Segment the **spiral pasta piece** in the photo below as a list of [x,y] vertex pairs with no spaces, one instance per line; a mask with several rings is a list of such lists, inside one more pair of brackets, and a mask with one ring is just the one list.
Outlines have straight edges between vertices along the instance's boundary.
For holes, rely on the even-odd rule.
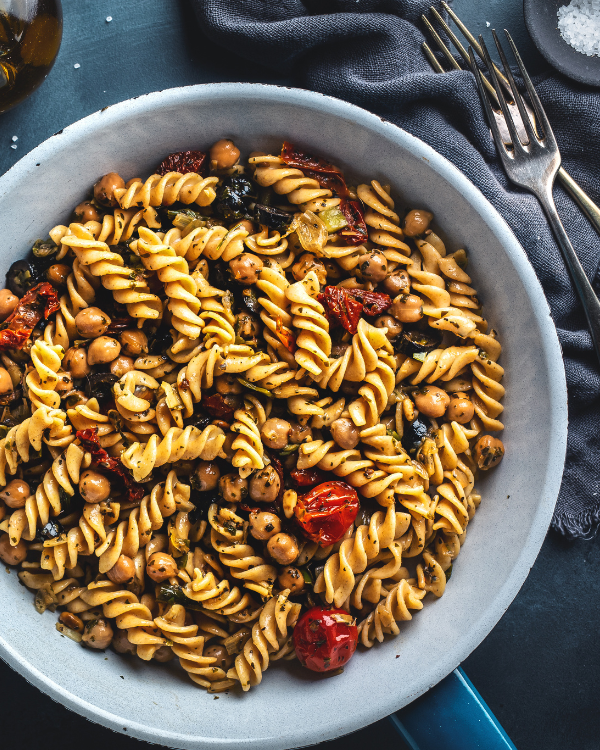
[[410,255],[410,247],[403,241],[404,233],[400,226],[400,220],[398,214],[394,212],[394,202],[391,198],[389,188],[382,186],[378,181],[374,180],[369,185],[360,184],[357,189],[357,197],[366,205],[365,222],[368,228],[369,239],[374,243],[386,249],[398,251],[404,255]]
[[43,443],[58,448],[66,448],[74,439],[71,426],[66,424],[66,414],[59,409],[52,409],[46,406],[40,406],[31,416],[19,424],[11,428],[5,437],[0,442],[0,473],[4,475],[7,469],[10,474],[15,475],[19,462],[27,463],[30,459],[30,448],[37,452],[41,452]]
[[300,610],[300,605],[289,601],[290,590],[286,589],[268,600],[261,610],[258,621],[253,625],[250,638],[246,642],[241,652],[235,659],[234,667],[228,671],[227,676],[231,679],[239,681],[243,690],[246,691],[261,682],[263,673],[268,667],[271,653],[279,650],[287,638],[288,630],[294,626],[298,618]]
[[155,174],[150,176],[144,183],[139,180],[132,180],[123,188],[115,188],[114,195],[122,209],[128,209],[134,206],[152,207],[168,206],[178,201],[188,205],[194,203],[200,206],[206,206],[213,202],[216,196],[214,187],[218,182],[218,178],[213,176],[204,178],[195,173],[181,174],[177,172],[170,172],[163,176]]
[[171,427],[161,440],[156,434],[152,435],[145,445],[135,442],[123,452],[121,459],[125,467],[130,469],[136,482],[142,482],[152,471],[156,467],[182,460],[202,459],[208,461],[214,460],[219,453],[225,439],[225,434],[221,428],[211,425],[202,430],[190,425],[183,429]]
[[127,210],[118,208],[114,210],[112,214],[105,214],[102,218],[101,226],[97,238],[99,242],[104,242],[109,245],[117,245],[120,243],[125,243],[133,237],[134,232],[143,226],[153,229],[160,229],[161,225],[158,215],[155,209],[151,207],[146,207],[139,209],[131,208]]
[[62,242],[74,251],[80,263],[88,268],[93,276],[100,277],[102,286],[112,292],[115,302],[126,305],[129,316],[142,320],[159,318],[162,312],[162,305],[159,298],[150,292],[145,280],[132,269],[126,266],[121,255],[112,251],[106,243],[96,240],[93,233],[80,224],[70,224],[69,233],[63,237]]
[[319,380],[324,370],[329,364],[329,356],[331,352],[331,339],[329,335],[329,323],[323,314],[325,308],[315,299],[321,290],[315,271],[310,271],[302,280],[291,285],[285,290],[286,297],[291,303],[290,311],[294,328],[300,331],[296,339],[297,349],[294,356],[298,365],[309,373],[314,379]]
[[307,178],[301,170],[286,166],[281,157],[263,154],[253,156],[249,160],[249,164],[254,167],[254,178],[261,187],[272,187],[277,194],[286,196],[289,202],[300,207],[304,210],[311,210],[320,208],[319,201],[324,198],[329,198],[333,195],[330,190],[321,188],[317,180],[311,178]]
[[168,308],[172,315],[172,324],[175,329],[184,335],[192,339],[198,338],[204,325],[203,320],[199,317],[200,303],[196,296],[197,288],[195,280],[189,273],[189,268],[186,260],[178,255],[172,247],[165,245],[157,234],[146,228],[142,227],[138,230],[140,238],[136,248],[146,269],[157,273],[158,278],[164,285],[165,293],[169,299]]
[[386,634],[395,635],[399,634],[398,622],[413,619],[410,610],[419,610],[423,608],[422,599],[425,595],[425,591],[409,583],[406,579],[402,579],[399,583],[394,586],[384,600],[380,602],[372,613],[358,624],[359,641],[367,648],[372,647],[375,640],[382,642]]
[[237,435],[232,444],[232,448],[235,452],[232,462],[233,466],[239,469],[239,473],[242,478],[247,477],[252,471],[264,468],[263,456],[264,452],[260,431],[267,417],[264,408],[258,399],[249,395],[244,401],[244,408],[236,410],[234,414],[235,420],[231,427],[231,431]]
[[26,377],[26,384],[29,390],[29,396],[32,403],[36,408],[44,406],[54,409],[58,409],[60,405],[60,397],[55,391],[58,380],[58,371],[65,353],[63,347],[58,345],[50,345],[42,339],[38,339],[31,348],[30,355],[34,369],[29,372]]
[[492,431],[502,430],[504,426],[497,418],[502,412],[504,407],[500,403],[500,399],[505,395],[505,390],[500,381],[504,372],[503,368],[492,360],[480,359],[472,362],[471,368],[473,375],[472,383],[474,392],[473,401],[475,408],[475,412],[481,421],[485,430]]

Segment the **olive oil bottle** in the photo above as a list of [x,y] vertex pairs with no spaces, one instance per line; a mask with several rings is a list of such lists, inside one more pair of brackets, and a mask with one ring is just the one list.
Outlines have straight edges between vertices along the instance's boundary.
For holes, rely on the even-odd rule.
[[62,10],[60,0],[0,0],[0,112],[4,112],[20,102],[32,93],[43,81],[48,74],[58,54],[62,35]]

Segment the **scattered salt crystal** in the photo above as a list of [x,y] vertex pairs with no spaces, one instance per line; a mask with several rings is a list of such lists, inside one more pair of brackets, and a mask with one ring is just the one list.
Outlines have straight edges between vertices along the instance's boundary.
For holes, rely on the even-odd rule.
[[489,28],[491,24],[489,24],[491,23],[486,21],[486,27],[487,27]]
[[11,149],[16,149],[17,147],[17,145],[16,144],[12,144],[11,147]]
[[106,18],[106,22],[109,23],[113,20],[112,16],[107,16]]
[[74,68],[77,69],[81,68],[80,67],[80,65],[81,64],[78,63],[74,64]]
[[568,44],[578,51],[588,56],[595,56],[600,55],[600,0],[571,0],[570,4],[559,7],[557,12],[558,20],[558,27],[562,36]]
[[18,140],[18,136],[15,135],[12,137],[12,141],[15,142]]

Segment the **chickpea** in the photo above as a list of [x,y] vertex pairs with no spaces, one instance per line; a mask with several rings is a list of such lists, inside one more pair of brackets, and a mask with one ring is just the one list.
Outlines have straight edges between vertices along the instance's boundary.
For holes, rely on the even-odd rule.
[[247,234],[253,234],[255,230],[253,222],[252,221],[246,219],[236,223],[234,226],[238,226],[244,229],[249,233]]
[[297,281],[304,279],[307,274],[313,269],[316,273],[317,277],[321,286],[325,285],[327,281],[327,270],[322,260],[319,259],[311,253],[303,253],[296,262],[292,265],[292,274]]
[[194,488],[200,491],[211,491],[216,489],[220,476],[220,469],[216,463],[205,461],[200,461],[196,467],[194,474],[195,481]]
[[55,264],[50,266],[46,272],[46,277],[49,282],[55,286],[62,287],[67,285],[67,280],[72,270],[67,264]]
[[281,532],[270,538],[267,544],[267,549],[272,558],[278,563],[282,565],[289,565],[295,561],[299,554],[299,550],[297,542],[291,535]]
[[126,329],[120,333],[119,339],[122,349],[122,353],[128,356],[135,358],[148,353],[148,340],[146,335],[143,331],[131,329]]
[[247,341],[255,338],[260,334],[262,327],[257,317],[248,312],[243,311],[237,315],[236,330],[239,336]]
[[487,470],[494,467],[499,464],[503,457],[505,452],[504,446],[501,440],[489,435],[483,435],[477,442],[474,447],[474,456],[478,467],[483,470]]
[[331,354],[331,358],[339,358],[343,356],[349,347],[349,344],[345,343],[336,343],[338,344],[333,344]]
[[109,497],[111,489],[110,481],[102,474],[93,470],[88,469],[81,475],[79,483],[79,491],[85,502],[94,503],[98,503],[104,501]]
[[8,289],[4,289],[0,290],[0,321],[6,320],[19,303],[19,298]]
[[214,384],[217,392],[223,395],[236,394],[242,394],[243,388],[236,376],[232,374],[218,375],[214,380]]
[[63,360],[62,365],[65,369],[69,371],[72,378],[76,379],[80,379],[91,373],[92,369],[88,363],[86,349],[81,347],[70,347],[67,351]]
[[108,207],[116,207],[118,204],[114,194],[114,189],[121,189],[125,187],[125,182],[116,172],[110,172],[102,177],[94,186],[94,197],[97,202]]
[[342,272],[340,267],[334,260],[330,259],[321,259],[321,261],[324,265],[326,270],[327,278],[336,281],[342,278]]
[[249,517],[250,523],[250,534],[256,539],[263,541],[267,540],[281,531],[281,522],[278,516],[269,512],[252,512]]
[[463,393],[457,393],[452,396],[446,412],[446,418],[451,421],[455,421],[461,424],[466,424],[471,421],[474,415],[474,406],[470,399]]
[[333,439],[340,448],[344,450],[352,449],[356,447],[360,440],[359,430],[349,418],[342,417],[335,420],[331,426],[331,435]]
[[100,309],[96,307],[87,307],[80,311],[75,318],[75,325],[79,334],[84,338],[95,338],[104,334],[111,324],[111,319]]
[[10,392],[13,390],[13,386],[12,381],[8,372],[4,367],[0,367],[0,394],[5,394]]
[[89,221],[100,221],[100,215],[94,204],[90,201],[83,201],[75,207],[73,213],[75,218],[78,222],[83,224]]
[[251,499],[257,502],[262,502],[271,503],[275,501],[279,493],[280,487],[280,479],[278,474],[272,466],[267,466],[259,472],[255,473],[252,477],[249,484],[249,492]]
[[301,425],[292,422],[290,425],[289,444],[300,444],[312,440],[312,433],[311,428],[307,425]]
[[263,443],[269,448],[276,450],[280,450],[288,444],[291,427],[290,423],[286,420],[275,417],[267,420],[263,425],[261,429],[261,435]]
[[231,667],[235,658],[228,653],[225,647],[219,644],[215,644],[210,646],[203,651],[203,656],[217,659],[212,663],[212,667],[220,668],[225,671]]
[[236,472],[222,476],[219,482],[219,493],[226,503],[237,503],[244,499],[248,494],[248,480],[239,476]]
[[132,371],[134,368],[134,360],[127,356],[120,355],[111,362],[109,367],[111,374],[115,375],[119,379],[128,372]]
[[159,583],[177,574],[177,566],[173,557],[165,552],[155,552],[150,557],[146,566],[146,572],[152,580]]
[[254,284],[258,280],[260,272],[263,266],[263,261],[257,256],[250,253],[243,253],[229,262],[229,265],[234,279],[240,283],[247,286]]
[[110,644],[113,638],[114,632],[109,622],[101,618],[102,619],[92,620],[87,623],[82,637],[82,641],[92,648],[102,650],[106,649]]
[[18,544],[13,547],[10,543],[9,534],[4,534],[0,539],[0,560],[7,565],[18,565],[24,560],[27,554],[27,547],[24,541],[20,540]]
[[167,646],[161,646],[154,652],[153,659],[161,663],[165,663],[173,659],[174,655],[172,649]]
[[111,362],[119,356],[121,349],[121,345],[115,338],[108,336],[100,336],[93,341],[89,346],[87,352],[87,360],[89,365],[106,364]]
[[376,284],[384,280],[387,275],[387,260],[381,251],[373,251],[367,253],[361,257],[357,270],[358,275],[362,280],[372,282]]
[[387,328],[387,338],[390,340],[394,340],[402,332],[403,328],[402,324],[391,315],[382,315],[376,319],[374,325],[379,328]]
[[413,323],[422,319],[423,315],[423,300],[418,296],[410,294],[402,294],[395,298],[391,307],[387,310],[395,319],[403,323]]
[[240,155],[240,151],[230,139],[221,139],[212,145],[209,152],[209,156],[211,167],[215,169],[227,169],[232,167],[239,161]]
[[279,574],[278,579],[279,586],[283,589],[290,589],[290,593],[293,594],[299,593],[305,589],[305,582],[302,573],[297,567],[290,566],[283,569],[283,571]]
[[404,223],[404,234],[408,237],[415,237],[424,234],[433,218],[433,214],[428,211],[420,209],[413,209],[406,215]]
[[450,402],[450,398],[446,391],[436,386],[426,385],[414,392],[414,401],[417,408],[421,413],[429,417],[439,418],[443,416]]
[[126,629],[117,629],[112,641],[112,646],[117,653],[124,654],[136,654],[137,646],[129,641]]
[[107,572],[107,576],[114,584],[126,584],[131,582],[135,575],[135,564],[131,557],[121,554],[114,566]]
[[396,270],[387,277],[382,284],[384,291],[394,297],[402,293],[409,293],[410,289],[410,278],[406,270]]
[[84,624],[80,617],[79,617],[73,613],[65,611],[60,614],[59,621],[67,627],[77,632],[82,633],[84,629]]
[[20,479],[12,479],[0,492],[0,499],[10,508],[15,509],[24,507],[27,499],[31,494],[30,487],[28,483]]

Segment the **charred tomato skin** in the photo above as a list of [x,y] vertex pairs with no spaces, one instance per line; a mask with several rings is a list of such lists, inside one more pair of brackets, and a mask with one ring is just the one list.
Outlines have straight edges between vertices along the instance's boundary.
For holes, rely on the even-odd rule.
[[353,619],[342,609],[329,608],[325,606],[315,606],[305,612],[296,624],[293,633],[294,646],[300,663],[305,667],[316,672],[325,672],[341,668],[348,662],[356,650],[358,639],[358,629]]
[[327,546],[335,543],[341,539],[349,527],[353,524],[360,506],[357,493],[350,485],[339,481],[329,481],[318,485],[304,495],[299,497],[294,512],[297,521],[300,526],[305,537],[322,546]]

